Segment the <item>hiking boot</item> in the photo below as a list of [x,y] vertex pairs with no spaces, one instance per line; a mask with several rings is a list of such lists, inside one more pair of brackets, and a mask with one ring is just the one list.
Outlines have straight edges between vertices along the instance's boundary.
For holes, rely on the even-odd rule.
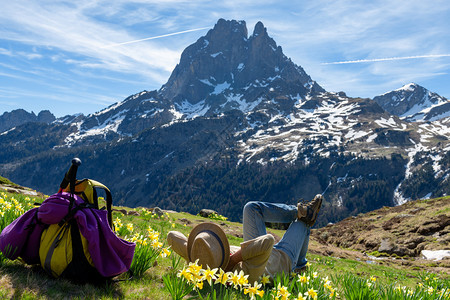
[[298,209],[298,219],[310,226],[313,226],[316,221],[323,200],[323,196],[321,194],[317,194],[314,198],[314,199],[307,203],[298,203],[297,207]]

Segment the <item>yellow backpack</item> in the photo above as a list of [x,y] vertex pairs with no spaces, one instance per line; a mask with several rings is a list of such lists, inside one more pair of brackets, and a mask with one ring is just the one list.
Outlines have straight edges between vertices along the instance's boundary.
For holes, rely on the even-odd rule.
[[[77,210],[85,208],[96,209],[106,209],[109,226],[113,229],[112,216],[112,199],[110,190],[103,184],[94,180],[89,179],[77,180],[75,179],[77,168],[81,162],[74,159],[70,168],[60,186],[59,192],[68,192],[72,195],[76,195],[84,200],[83,206],[75,206],[74,200],[70,200],[70,204],[68,209],[68,213],[60,223],[56,224],[51,224],[42,232],[39,251],[41,266],[50,274],[56,278],[62,276],[77,280],[95,282],[104,279],[95,268],[88,250],[88,243],[85,237],[80,233],[77,222],[73,217]],[[99,208],[99,202],[98,189],[104,190],[106,196],[105,203],[105,207]]]

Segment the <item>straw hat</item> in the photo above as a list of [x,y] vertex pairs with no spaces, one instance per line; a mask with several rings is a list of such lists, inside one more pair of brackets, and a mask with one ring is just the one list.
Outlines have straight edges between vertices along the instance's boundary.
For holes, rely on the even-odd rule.
[[230,247],[224,231],[216,224],[205,222],[206,223],[201,223],[194,227],[189,236],[187,244],[187,251],[190,261],[192,262],[198,259],[198,263],[204,267],[208,266],[211,268],[220,268],[225,269],[228,264],[230,256]]

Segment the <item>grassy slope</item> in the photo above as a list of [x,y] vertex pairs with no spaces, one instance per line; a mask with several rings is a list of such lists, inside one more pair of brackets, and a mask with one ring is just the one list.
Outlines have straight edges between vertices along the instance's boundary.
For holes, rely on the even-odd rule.
[[15,184],[8,179],[1,176],[0,177],[0,184],[4,185],[17,186],[19,185]]
[[[171,269],[171,261],[166,258],[160,258],[157,265],[148,270],[142,277],[101,287],[89,285],[79,286],[62,279],[56,280],[52,279],[38,266],[27,266],[17,261],[6,261],[0,265],[0,298],[28,299],[71,298],[88,298],[111,299],[119,298],[134,299],[169,299],[170,297],[162,282],[162,276]],[[413,286],[419,282],[419,278],[424,269],[408,263],[403,263],[399,260],[389,260],[375,263],[356,249],[339,247],[323,241],[320,236],[323,232],[319,230],[313,230],[310,245],[310,250],[307,257],[323,277],[349,273],[364,277],[376,276],[380,283],[388,284],[395,282],[407,286]],[[156,219],[149,220],[139,216],[128,213],[124,215],[119,212],[114,212],[114,217],[120,217],[124,224],[132,222],[135,231],[145,231],[150,225],[164,235],[170,230],[179,230],[187,235],[193,226],[200,222],[205,222],[204,218],[184,213],[169,213],[171,219],[175,221],[173,229],[169,222]],[[241,242],[242,224],[225,221],[214,221],[222,226],[228,235],[231,244],[237,245]],[[283,231],[277,230],[268,230],[278,237],[282,236]],[[375,217],[374,213],[368,213],[365,217]],[[448,213],[447,209],[441,207],[442,213]],[[127,208],[119,208],[131,212],[135,210]],[[431,263],[423,262],[423,267]],[[361,230],[361,235],[367,234]],[[360,228],[355,225],[355,229]]]

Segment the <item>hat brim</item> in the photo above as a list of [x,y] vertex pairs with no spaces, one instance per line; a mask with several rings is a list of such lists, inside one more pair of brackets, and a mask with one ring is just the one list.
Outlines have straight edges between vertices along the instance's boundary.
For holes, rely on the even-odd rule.
[[229,263],[230,255],[230,248],[228,240],[225,233],[220,226],[214,223],[205,222],[197,225],[193,228],[189,235],[187,245],[187,250],[189,261],[193,261],[190,255],[194,240],[197,235],[202,232],[206,231],[210,231],[216,234],[220,240],[223,247],[224,257],[223,262],[220,268],[225,269]]

